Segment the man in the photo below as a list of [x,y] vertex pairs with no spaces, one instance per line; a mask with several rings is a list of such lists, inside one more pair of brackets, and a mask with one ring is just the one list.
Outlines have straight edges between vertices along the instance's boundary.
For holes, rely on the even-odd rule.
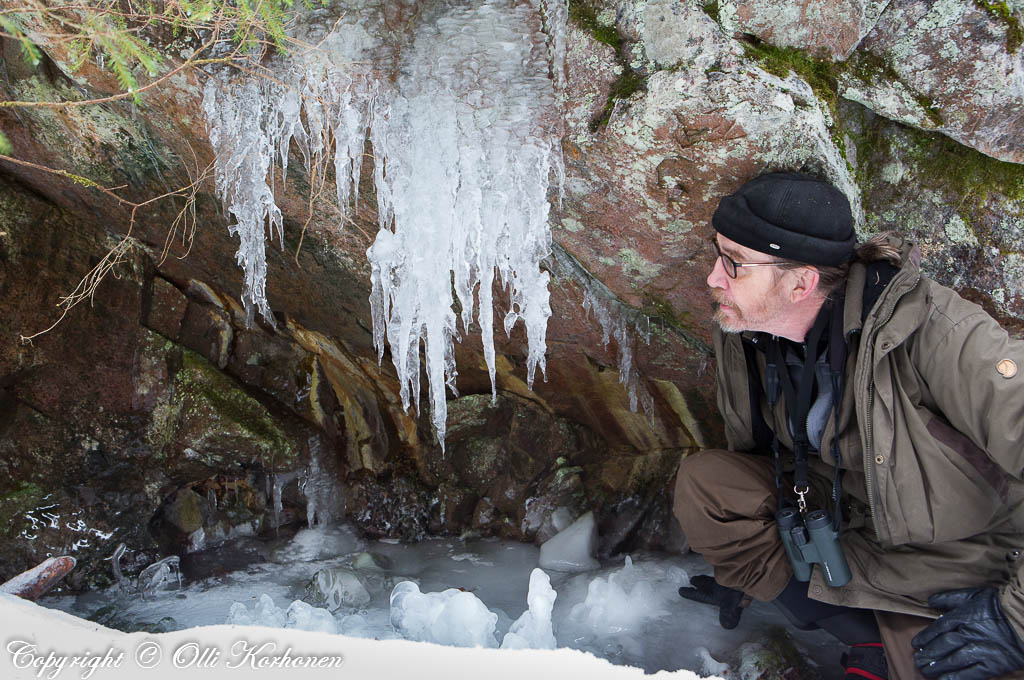
[[[715,569],[714,577],[697,577],[680,595],[719,606],[722,625],[735,626],[749,598],[775,602],[797,627],[826,629],[852,648],[844,658],[848,677],[973,679],[999,677],[1024,667],[1024,559],[1024,481],[1024,342],[1014,340],[983,310],[921,274],[917,249],[891,233],[856,246],[850,207],[844,195],[828,183],[804,174],[772,173],[754,179],[721,201],[712,219],[714,265],[707,280],[716,308],[717,394],[729,450],[701,451],[681,461],[673,508],[690,543]],[[790,517],[812,519],[813,510],[824,510],[833,523],[824,529],[840,553],[786,553],[775,514],[788,508]],[[809,583],[794,577],[794,562],[801,571],[814,564]]]

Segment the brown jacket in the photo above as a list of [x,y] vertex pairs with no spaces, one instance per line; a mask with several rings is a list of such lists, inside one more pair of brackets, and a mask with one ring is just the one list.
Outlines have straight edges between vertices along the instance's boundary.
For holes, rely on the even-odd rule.
[[[904,243],[902,266],[861,323],[866,268],[861,263],[852,266],[844,305],[844,332],[851,340],[839,421],[839,444],[849,527],[841,538],[854,578],[845,588],[829,588],[816,568],[809,592],[816,599],[844,605],[931,616],[937,615],[925,605],[930,594],[944,590],[981,585],[1000,585],[1002,602],[1019,635],[1024,638],[1024,560],[1018,559],[1024,543],[1024,342],[1013,340],[983,309],[920,274],[918,249]],[[741,451],[754,449],[744,355],[740,336],[716,331],[714,340],[718,361],[718,399],[730,449]],[[812,486],[825,498],[831,488],[833,421],[830,417],[823,436],[821,459],[812,460]],[[788,448],[790,443],[781,399],[775,414],[770,414],[762,391],[761,406],[765,418]]]

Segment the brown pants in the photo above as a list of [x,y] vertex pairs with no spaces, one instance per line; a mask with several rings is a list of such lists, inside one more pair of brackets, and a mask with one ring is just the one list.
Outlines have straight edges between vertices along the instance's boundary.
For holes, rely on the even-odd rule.
[[[674,512],[692,548],[703,555],[714,568],[716,581],[723,585],[741,590],[759,600],[772,601],[781,593],[792,577],[792,570],[776,527],[777,492],[772,461],[765,457],[720,450],[705,450],[684,458],[678,471],[674,501]],[[914,667],[910,640],[931,621],[925,618],[887,612],[876,612],[890,670],[890,678],[897,680],[917,680],[923,678]],[[821,505],[822,489],[812,490]]]

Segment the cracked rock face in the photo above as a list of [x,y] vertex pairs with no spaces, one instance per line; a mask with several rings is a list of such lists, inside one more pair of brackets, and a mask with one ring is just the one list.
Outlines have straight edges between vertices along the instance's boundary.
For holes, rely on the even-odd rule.
[[729,31],[752,34],[767,43],[777,46],[802,49],[813,56],[838,61],[847,59],[873,27],[883,9],[888,5],[890,1],[850,0],[811,0],[804,2],[786,2],[778,0],[725,0],[719,3],[719,16],[723,26]]
[[[993,16],[972,3],[947,0],[922,2],[894,2],[889,5],[860,49],[879,57],[898,74],[898,80],[862,88],[845,83],[843,95],[867,105],[886,117],[918,127],[934,129],[995,158],[1014,163],[1024,163],[1024,52],[1019,47],[1015,50],[1008,34],[1012,29],[1006,21]],[[916,107],[906,100],[907,89],[918,95]],[[1018,5],[1012,12],[1018,21],[1024,21],[1024,10]]]

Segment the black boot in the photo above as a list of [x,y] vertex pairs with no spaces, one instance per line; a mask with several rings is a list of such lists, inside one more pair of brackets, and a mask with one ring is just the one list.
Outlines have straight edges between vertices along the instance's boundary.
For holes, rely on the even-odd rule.
[[744,608],[750,604],[751,599],[741,591],[719,585],[712,576],[698,575],[691,579],[691,587],[679,587],[679,593],[681,597],[694,601],[719,607],[719,617],[720,625],[726,629],[733,629],[738,625]]
[[888,669],[884,649],[881,643],[865,643],[853,645],[848,653],[842,656],[841,662],[846,671],[845,677],[851,679],[888,680]]

